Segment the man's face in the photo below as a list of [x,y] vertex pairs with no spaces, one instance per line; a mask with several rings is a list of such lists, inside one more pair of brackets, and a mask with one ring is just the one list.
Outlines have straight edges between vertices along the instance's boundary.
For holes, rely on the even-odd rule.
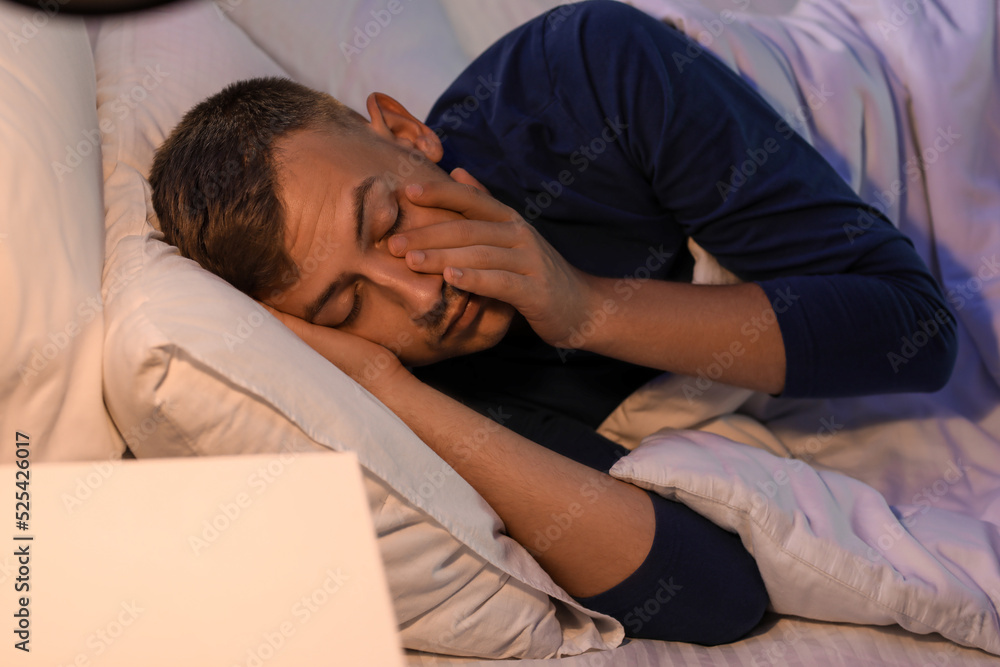
[[391,254],[386,245],[391,234],[463,217],[454,211],[415,206],[403,192],[408,183],[452,179],[409,142],[384,137],[367,128],[358,132],[308,130],[294,133],[279,140],[279,194],[286,211],[286,248],[299,270],[299,281],[267,302],[276,308],[319,325],[337,328],[380,344],[393,351],[405,364],[420,365],[489,348],[504,337],[514,312],[506,303],[460,291],[446,284],[441,275],[417,273],[408,268],[404,259]]

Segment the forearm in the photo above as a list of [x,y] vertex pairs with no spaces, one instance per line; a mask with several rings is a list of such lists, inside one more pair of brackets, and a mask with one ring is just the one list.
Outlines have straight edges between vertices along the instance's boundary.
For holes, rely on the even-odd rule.
[[[577,597],[591,596],[611,588],[636,570],[649,552],[655,531],[655,517],[647,492],[563,456],[522,437],[419,381],[382,347],[346,333],[313,324],[268,308],[306,343],[370,391],[407,424],[436,453],[483,496],[502,519],[509,535],[528,549],[558,584]],[[376,374],[368,371],[373,367],[380,369]]]
[[[622,581],[642,563],[652,543],[655,525],[651,503],[646,492],[564,457],[526,439],[407,375],[374,387],[374,393],[426,443],[480,493],[503,520],[509,535],[527,548],[558,584],[577,597],[595,595]],[[595,493],[601,497],[593,503]]]
[[735,285],[696,285],[652,280],[631,284],[615,279],[592,278],[590,302],[583,319],[566,341],[571,346],[637,364],[692,376],[704,374],[712,380],[774,394],[780,393],[784,388],[786,365],[784,344],[774,310],[788,308],[786,303],[771,304],[761,287],[751,283]]

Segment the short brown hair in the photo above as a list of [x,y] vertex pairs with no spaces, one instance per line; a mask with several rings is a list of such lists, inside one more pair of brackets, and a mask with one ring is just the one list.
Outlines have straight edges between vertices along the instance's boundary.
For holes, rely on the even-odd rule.
[[190,109],[156,153],[149,180],[153,189],[152,201],[167,243],[177,246],[182,253],[252,297],[262,298],[294,281],[299,271],[285,249],[285,212],[277,190],[277,164],[275,141],[293,131],[333,126],[351,132],[364,124],[364,117],[330,96],[284,78],[253,78],[234,83]]

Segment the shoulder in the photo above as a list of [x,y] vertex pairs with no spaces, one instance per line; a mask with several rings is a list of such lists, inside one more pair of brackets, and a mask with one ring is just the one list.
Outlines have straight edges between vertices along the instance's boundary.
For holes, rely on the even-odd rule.
[[547,55],[557,56],[561,54],[586,54],[605,58],[617,53],[634,53],[636,47],[641,45],[635,41],[647,42],[649,35],[654,35],[657,40],[665,39],[676,44],[681,50],[689,45],[686,36],[654,17],[620,0],[586,0],[581,2],[559,6],[536,18],[535,29],[541,33]]

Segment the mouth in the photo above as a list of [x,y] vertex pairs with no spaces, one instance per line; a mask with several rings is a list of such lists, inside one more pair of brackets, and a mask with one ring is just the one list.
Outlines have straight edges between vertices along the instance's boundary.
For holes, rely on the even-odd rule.
[[454,312],[448,320],[448,324],[441,335],[441,339],[447,338],[451,334],[464,328],[465,321],[463,322],[464,317],[469,310],[469,307],[473,302],[474,295],[465,291],[458,301]]
[[455,330],[456,325],[465,313],[468,307],[472,297],[471,293],[465,292],[457,302],[457,306],[454,312],[448,320],[448,322],[441,336],[442,340],[447,337]]

